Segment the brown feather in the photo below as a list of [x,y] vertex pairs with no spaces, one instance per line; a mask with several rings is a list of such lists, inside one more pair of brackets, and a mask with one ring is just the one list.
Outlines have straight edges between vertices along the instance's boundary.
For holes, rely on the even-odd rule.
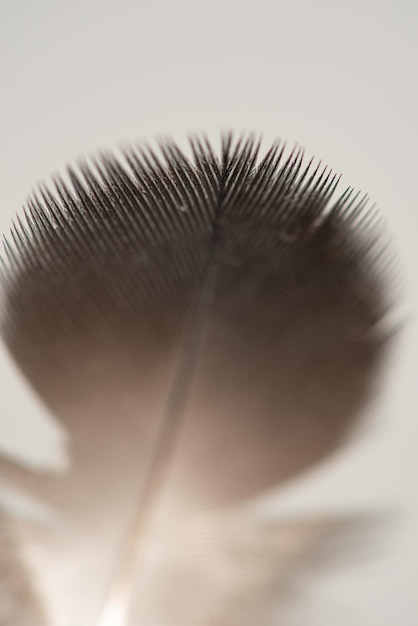
[[[225,136],[219,157],[205,139],[191,140],[192,158],[188,158],[171,142],[162,143],[159,156],[150,149],[129,148],[121,159],[103,154],[68,170],[69,182],[56,177],[53,192],[42,185],[27,203],[25,219],[17,222],[6,248],[4,337],[13,356],[40,396],[70,433],[72,467],[65,477],[16,472],[16,479],[60,513],[62,522],[56,530],[38,540],[54,571],[55,586],[46,592],[54,606],[52,626],[91,625],[203,626],[241,624],[222,614],[222,594],[218,595],[220,622],[204,613],[204,584],[194,598],[187,597],[187,579],[203,571],[202,577],[214,575],[203,556],[186,572],[180,562],[169,581],[149,551],[158,538],[167,555],[182,541],[186,552],[199,554],[200,541],[219,542],[219,520],[245,502],[317,463],[340,446],[371,394],[386,338],[378,327],[389,306],[383,285],[388,258],[384,250],[384,234],[376,211],[351,190],[333,200],[337,179],[328,169],[303,165],[303,152],[295,149],[286,160],[277,144],[261,159],[258,142]],[[151,579],[156,587],[167,583],[175,597],[178,619],[167,614],[168,609],[141,609],[136,600]]]

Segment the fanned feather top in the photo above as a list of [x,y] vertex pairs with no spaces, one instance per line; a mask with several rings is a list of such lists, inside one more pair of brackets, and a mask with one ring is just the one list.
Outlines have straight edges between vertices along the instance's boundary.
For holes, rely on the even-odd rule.
[[381,323],[389,307],[384,285],[389,261],[381,219],[366,198],[349,189],[336,197],[337,177],[328,168],[306,161],[298,148],[290,153],[278,142],[262,155],[258,140],[225,135],[218,152],[205,138],[191,138],[189,155],[167,140],[154,149],[134,145],[116,156],[103,153],[69,168],[65,177],[55,176],[53,186],[39,185],[5,242],[2,279],[4,300],[1,332],[10,352],[47,407],[68,432],[70,467],[64,475],[31,472],[4,459],[3,470],[14,488],[23,490],[55,512],[46,523],[0,517],[0,576],[0,626],[265,626],[277,624],[284,590],[304,553],[311,555],[341,522],[266,523],[251,514],[245,504],[323,459],[340,446],[370,396],[386,340]]

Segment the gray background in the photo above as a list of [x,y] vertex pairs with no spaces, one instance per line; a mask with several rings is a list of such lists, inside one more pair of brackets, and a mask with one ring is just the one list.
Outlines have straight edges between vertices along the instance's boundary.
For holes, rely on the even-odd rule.
[[[418,370],[416,314],[418,295],[415,273],[417,266],[417,116],[418,6],[413,0],[311,1],[247,1],[213,0],[209,3],[186,0],[142,2],[94,0],[69,2],[2,0],[0,7],[0,229],[5,232],[33,184],[78,155],[125,141],[167,134],[183,140],[185,132],[204,130],[215,137],[220,129],[260,130],[268,140],[279,137],[298,142],[344,175],[343,182],[369,192],[389,221],[404,268],[406,292],[399,315],[408,322],[388,367],[387,381],[364,426],[345,451],[268,500],[270,508],[283,516],[383,509],[396,512],[399,518],[379,552],[363,563],[315,584],[317,606],[308,626],[361,625],[367,626],[414,625],[417,620],[416,565],[418,558],[417,436],[415,374]],[[65,465],[64,437],[16,373],[4,349],[0,347],[0,450],[26,463],[58,468]],[[15,502],[0,481],[0,500],[6,506],[26,506],[25,498]]]

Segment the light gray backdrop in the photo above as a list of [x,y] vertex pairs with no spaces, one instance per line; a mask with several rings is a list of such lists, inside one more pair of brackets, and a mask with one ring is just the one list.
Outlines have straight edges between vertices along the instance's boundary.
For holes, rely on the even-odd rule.
[[[2,0],[0,7],[0,227],[5,232],[15,211],[20,207],[33,184],[78,155],[128,140],[168,134],[181,139],[186,131],[205,130],[213,137],[220,129],[261,130],[267,139],[281,137],[296,141],[344,174],[343,182],[368,191],[388,219],[402,258],[408,288],[402,310],[408,326],[392,359],[388,381],[362,432],[358,433],[347,450],[270,499],[270,505],[281,515],[386,509],[400,513],[400,521],[375,558],[317,585],[318,608],[309,625],[336,626],[321,616],[321,605],[336,606],[335,616],[343,611],[350,626],[415,626],[418,612],[416,577],[418,554],[418,490],[416,486],[418,425],[415,381],[418,370],[416,313],[418,297],[416,274],[418,257],[417,176],[418,129],[417,118],[418,5],[412,0],[291,0],[213,0],[209,2],[170,0],[75,0],[71,2]],[[23,384],[4,351],[0,347],[0,449],[27,462],[59,467],[65,464],[62,435]],[[7,506],[26,506],[13,501],[5,488],[1,495]]]

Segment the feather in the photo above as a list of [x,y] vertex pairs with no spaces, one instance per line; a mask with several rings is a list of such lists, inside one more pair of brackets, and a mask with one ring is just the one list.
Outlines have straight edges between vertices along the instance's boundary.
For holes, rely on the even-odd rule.
[[[287,534],[279,523],[272,533],[249,516],[245,503],[314,465],[339,448],[370,397],[388,337],[380,326],[390,306],[386,284],[390,263],[382,221],[374,207],[351,189],[334,198],[338,178],[326,167],[305,163],[302,149],[287,152],[278,142],[263,156],[256,138],[224,135],[219,153],[204,137],[190,139],[190,156],[170,141],[162,141],[157,149],[132,145],[117,156],[105,152],[68,168],[66,177],[55,175],[52,188],[42,184],[31,196],[4,245],[2,335],[11,354],[46,406],[65,428],[69,436],[71,466],[66,474],[38,473],[3,460],[9,481],[57,513],[47,525],[21,521],[14,526],[37,592],[32,623],[42,626],[216,626],[270,624],[272,608],[266,598],[281,579]],[[16,601],[16,614],[0,613],[0,626],[26,624]],[[304,528],[308,536],[316,526],[307,522]],[[35,612],[42,602],[45,619]]]

